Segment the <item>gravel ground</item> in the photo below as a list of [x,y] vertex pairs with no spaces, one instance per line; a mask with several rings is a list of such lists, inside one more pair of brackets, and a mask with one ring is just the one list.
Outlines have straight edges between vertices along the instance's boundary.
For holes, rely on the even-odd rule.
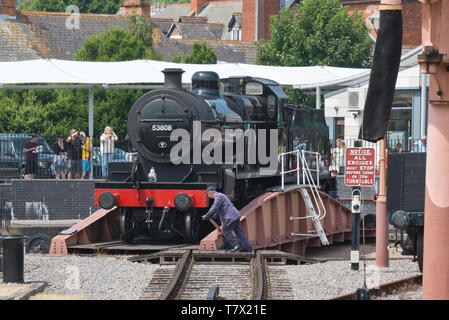
[[[52,296],[68,296],[84,298],[91,300],[126,300],[139,299],[140,295],[151,279],[155,270],[161,266],[128,262],[125,257],[115,257],[105,256],[87,257],[71,255],[67,256],[53,256],[33,254],[25,255],[25,281],[48,281],[48,286],[42,294]],[[360,263],[360,271],[351,270],[349,259],[343,261],[330,261],[321,264],[303,265],[289,265],[282,267],[285,271],[282,278],[290,283],[293,290],[288,293],[288,297],[279,296],[278,299],[313,300],[327,299],[352,292],[363,286],[364,279],[363,262]],[[380,284],[420,274],[417,263],[411,261],[411,257],[405,257],[396,252],[392,251],[390,255],[390,268],[376,268],[374,259],[366,261],[367,287],[372,288]],[[308,252],[308,256],[345,259],[349,258],[350,245],[344,244],[339,246],[317,248]],[[417,290],[389,297],[389,299],[414,300],[422,298],[422,290]],[[372,259],[375,255],[372,244],[367,246],[367,257]]]
[[159,265],[150,265],[130,262],[123,258],[102,256],[92,257],[84,257],[72,255],[55,257],[44,255],[29,254],[25,256],[25,271],[24,275],[25,281],[48,281],[48,286],[43,293],[45,295],[55,295],[85,297],[90,300],[126,300],[139,299],[140,295],[145,287],[151,279],[154,271]]
[[[351,270],[351,266],[349,261],[328,261],[330,262],[319,264],[286,266],[287,273],[293,287],[295,300],[322,300],[353,292],[358,288],[363,287],[364,281],[363,261],[360,265],[360,270],[357,271]],[[366,261],[367,288],[371,288],[376,287],[380,284],[398,280],[420,274],[417,263],[408,259],[392,260],[389,268],[377,268],[374,261]]]
[[401,293],[397,295],[394,295],[386,297],[385,300],[422,300],[422,289],[417,290]]

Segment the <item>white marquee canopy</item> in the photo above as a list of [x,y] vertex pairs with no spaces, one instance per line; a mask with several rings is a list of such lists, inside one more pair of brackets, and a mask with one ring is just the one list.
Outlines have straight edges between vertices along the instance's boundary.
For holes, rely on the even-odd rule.
[[190,84],[192,75],[197,71],[216,71],[221,79],[233,76],[249,76],[272,79],[283,86],[303,89],[321,87],[345,87],[352,84],[369,75],[370,69],[343,68],[322,66],[302,67],[289,67],[267,66],[233,63],[221,63],[210,65],[182,64],[149,60],[140,60],[121,62],[86,62],[59,60],[43,60],[38,60],[11,62],[0,62],[0,86],[11,84],[70,84],[99,85],[130,84],[159,84],[164,82],[164,77],[161,71],[167,68],[180,68],[184,70],[183,79],[183,84]]

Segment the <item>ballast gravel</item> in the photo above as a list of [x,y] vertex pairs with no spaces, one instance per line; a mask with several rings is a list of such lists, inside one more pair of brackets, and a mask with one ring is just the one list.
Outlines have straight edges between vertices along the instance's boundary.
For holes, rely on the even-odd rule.
[[[285,266],[288,277],[293,287],[295,300],[319,300],[328,299],[353,292],[364,286],[364,269],[363,260],[359,265],[359,270],[351,270],[351,262],[347,261],[329,261],[321,264]],[[418,264],[410,259],[401,259],[399,260],[391,260],[388,268],[377,268],[375,261],[366,261],[366,283],[368,288],[374,288],[381,284],[398,280],[414,276],[420,274]]]
[[[69,296],[94,300],[132,300],[139,299],[144,289],[151,280],[155,270],[162,266],[157,265],[128,262],[125,257],[109,256],[94,256],[90,257],[70,255],[66,256],[55,256],[28,254],[25,258],[25,281],[46,281],[49,285],[42,294],[52,296]],[[284,298],[281,294],[274,299],[315,300],[323,300],[353,292],[364,285],[364,277],[363,262],[360,263],[360,271],[351,270],[350,260],[343,261],[329,261],[325,263],[298,265],[289,265],[281,267],[285,270],[282,278],[286,281],[290,282],[292,290]],[[366,275],[368,289],[381,284],[420,274],[417,263],[407,258],[402,259],[390,260],[390,268],[376,268],[374,259],[366,261],[367,270]],[[395,297],[397,299],[421,299],[421,292],[417,291],[413,294]]]
[[26,282],[33,281],[46,281],[49,285],[42,294],[47,295],[74,296],[91,300],[132,300],[139,299],[142,292],[151,279],[154,271],[160,266],[139,263],[135,263],[128,261],[123,257],[94,256],[90,257],[70,255],[66,256],[52,256],[46,255],[26,254],[24,262],[24,279]]

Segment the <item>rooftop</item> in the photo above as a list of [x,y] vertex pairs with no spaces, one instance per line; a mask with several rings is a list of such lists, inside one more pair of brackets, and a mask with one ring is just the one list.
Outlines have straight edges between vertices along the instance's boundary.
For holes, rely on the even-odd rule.
[[[108,29],[114,27],[127,28],[129,23],[128,17],[118,15],[96,14],[80,14],[79,25],[74,24],[68,13],[61,13],[30,11],[16,11],[16,19],[0,19],[0,61],[10,61],[31,60],[40,58],[51,59],[72,60],[76,50],[81,47],[87,37],[103,32]],[[194,40],[207,40],[208,44],[215,52],[220,61],[248,63],[255,63],[255,45],[250,43],[230,42],[218,43],[210,40],[220,40],[219,34],[224,30],[223,25],[199,23],[177,23],[185,36],[183,41],[169,40],[166,35],[174,21],[170,19],[156,18],[152,22],[160,32],[154,39],[154,47],[156,52],[163,55],[170,62],[174,57],[189,54]],[[203,25],[203,30],[198,29],[198,25]]]

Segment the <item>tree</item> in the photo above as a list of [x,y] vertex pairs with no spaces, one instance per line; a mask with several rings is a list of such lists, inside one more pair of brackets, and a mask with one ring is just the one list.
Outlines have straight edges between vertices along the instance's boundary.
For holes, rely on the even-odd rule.
[[267,65],[292,66],[301,66],[322,65],[340,67],[365,67],[369,66],[372,49],[372,42],[361,13],[355,12],[349,16],[347,8],[342,8],[338,0],[305,0],[297,6],[296,14],[287,7],[282,10],[279,17],[272,16],[270,28],[271,40],[259,42],[257,50],[257,63]]
[[23,10],[48,11],[46,12],[66,12],[66,7],[73,5],[78,7],[81,13],[113,14],[116,14],[121,6],[123,5],[123,0],[24,0],[19,4],[18,9]]
[[[305,0],[298,5],[295,13],[288,8],[284,8],[280,13],[279,17],[272,15],[270,27],[271,40],[257,42],[257,63],[265,65],[290,66],[308,66],[319,65],[341,67],[369,67],[372,50],[372,42],[361,13],[355,12],[349,16],[347,8],[342,8],[338,0]],[[302,90],[286,90],[292,102],[310,106],[314,105],[315,97],[305,95]]]
[[194,64],[217,64],[217,57],[214,52],[211,48],[207,47],[205,43],[194,43],[192,47],[192,53],[193,54],[174,58],[173,62],[181,63]]
[[86,39],[83,46],[75,52],[75,60],[84,61],[102,61],[106,62],[115,61],[126,61],[144,58],[147,51],[144,42],[135,35],[128,31],[118,28],[112,28],[103,33],[92,36]]
[[[34,132],[48,138],[53,138],[58,134],[68,134],[71,128],[87,131],[88,127],[88,90],[24,90],[22,91],[0,91],[0,132]],[[117,28],[111,29],[87,39],[84,44],[75,54],[76,61],[122,61],[138,59],[146,59],[154,57],[152,49],[152,29],[147,19],[139,17],[133,17],[130,22],[128,31]],[[144,92],[143,90],[101,90],[95,90],[94,130],[97,136],[101,133],[106,125],[112,126],[117,134],[124,137],[126,133],[126,121],[129,111],[134,103]]]

